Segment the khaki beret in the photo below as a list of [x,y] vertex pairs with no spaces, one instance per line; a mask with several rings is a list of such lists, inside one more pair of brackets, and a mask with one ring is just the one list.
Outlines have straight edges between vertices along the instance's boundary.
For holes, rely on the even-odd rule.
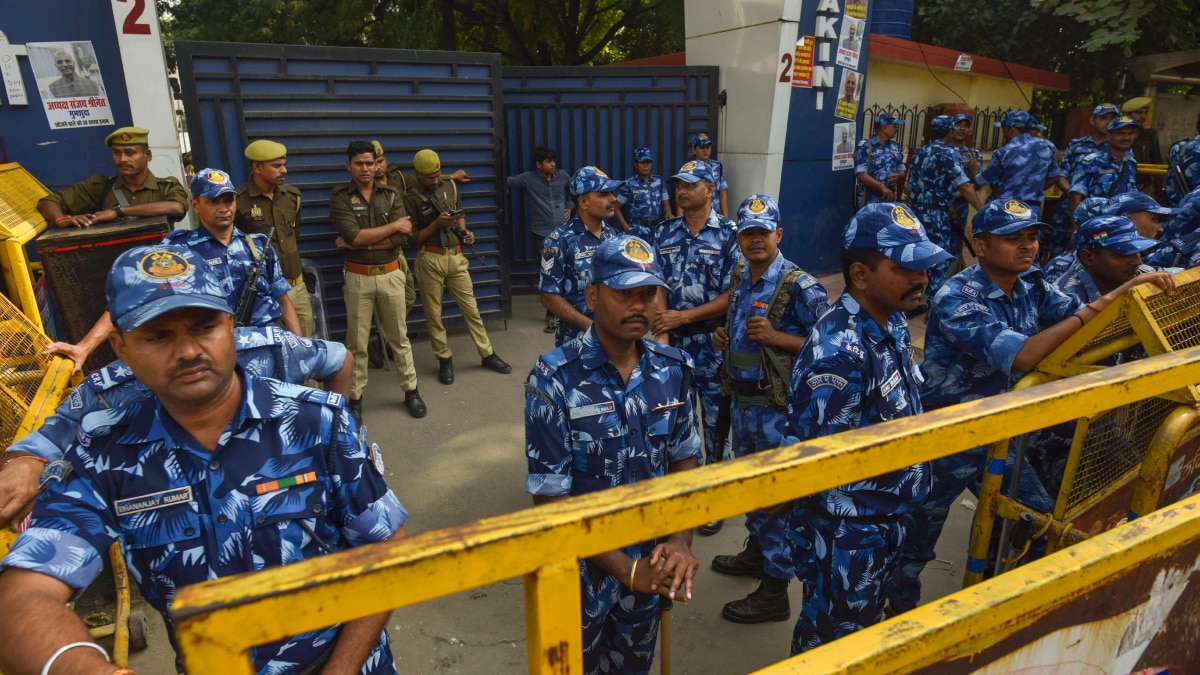
[[111,147],[114,145],[148,145],[148,138],[149,130],[144,128],[136,127],[122,127],[111,133],[105,140],[106,146]]
[[1133,112],[1141,109],[1150,107],[1152,102],[1151,98],[1142,96],[1144,97],[1136,97],[1129,100],[1124,103],[1121,108],[1122,112],[1127,113]]
[[264,139],[260,139],[249,144],[244,151],[244,155],[248,160],[261,162],[270,161],[287,157],[287,148],[283,144],[273,141]]
[[384,156],[385,154],[384,148],[378,140],[372,140],[371,144],[374,150],[375,156],[377,158]]
[[430,175],[439,172],[441,167],[440,159],[437,153],[430,149],[423,149],[415,154],[413,161],[414,170],[419,174],[426,175]]

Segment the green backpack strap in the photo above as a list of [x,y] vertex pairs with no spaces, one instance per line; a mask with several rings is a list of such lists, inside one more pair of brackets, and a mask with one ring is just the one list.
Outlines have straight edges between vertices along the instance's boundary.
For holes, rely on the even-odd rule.
[[[764,345],[761,350],[764,357],[764,367],[769,368],[773,376],[767,376],[771,386],[767,389],[767,398],[769,403],[781,410],[786,409],[790,395],[789,391],[794,355],[784,350]],[[792,291],[799,276],[803,273],[800,268],[794,267],[785,272],[772,295],[768,308],[767,316],[773,328],[779,330],[784,315],[793,297]]]
[[[718,370],[718,377],[722,396],[731,396],[733,389],[732,379],[726,366],[730,361],[730,354],[728,346],[722,353],[722,363]],[[747,262],[741,259],[730,272],[730,291],[732,297],[739,287],[743,272]],[[732,330],[733,303],[731,297],[730,307],[727,311],[725,326],[726,333],[731,336]]]

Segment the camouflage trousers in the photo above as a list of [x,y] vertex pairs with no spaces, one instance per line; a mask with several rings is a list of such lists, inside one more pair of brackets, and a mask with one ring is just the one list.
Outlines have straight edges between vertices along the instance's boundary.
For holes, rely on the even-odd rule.
[[[732,411],[731,421],[734,458],[779,447],[782,439],[788,428],[786,413],[764,406],[741,406],[734,404]],[[757,537],[760,549],[765,558],[764,570],[767,575],[779,579],[790,579],[795,572],[791,557],[791,545],[787,538],[787,516],[770,517],[766,509],[756,509],[746,514],[746,527],[749,533]]]
[[803,604],[793,634],[791,646],[792,655],[807,651],[874,624],[881,620],[888,587],[905,539],[905,528],[900,522],[852,523],[807,505],[798,506],[793,516],[789,535],[794,547],[796,577],[804,583]]
[[[632,592],[623,582],[596,565],[585,560],[581,562],[581,586],[584,656],[584,673],[590,675],[619,673],[625,675],[648,674],[652,666],[659,625],[659,596],[655,594]],[[644,547],[647,553],[652,547]]]
[[711,334],[702,334],[681,337],[672,339],[672,345],[684,351],[692,357],[694,364],[692,390],[699,400],[704,444],[704,455],[701,464],[710,464],[726,457],[731,444],[727,437],[721,448],[717,448],[716,426],[720,396],[720,386],[718,370],[722,362],[721,354],[713,347]]
[[[952,244],[953,229],[950,223],[948,207],[938,207],[919,205],[912,206],[914,211],[925,228],[929,240],[936,245],[948,251],[953,255],[958,255],[955,251],[951,250]],[[952,261],[948,260],[936,264],[927,270],[929,281],[926,297],[931,301],[939,289],[943,286],[947,279],[949,269]]]

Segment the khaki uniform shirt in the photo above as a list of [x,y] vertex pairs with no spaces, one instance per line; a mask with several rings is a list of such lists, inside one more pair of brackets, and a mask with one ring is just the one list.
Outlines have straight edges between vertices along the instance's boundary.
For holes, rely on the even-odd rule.
[[301,198],[299,189],[290,185],[275,186],[273,198],[268,198],[254,181],[250,180],[237,189],[235,225],[244,232],[255,233],[265,233],[275,227],[272,242],[280,262],[283,274],[290,281],[302,276],[302,264],[298,244],[298,232]]
[[[335,186],[330,199],[330,217],[340,236],[349,244],[354,242],[361,230],[385,225],[407,215],[400,190],[388,185],[376,182],[369,202],[364,198],[354,182]],[[396,260],[406,239],[403,235],[397,233],[388,237],[394,248],[373,250],[343,249],[346,261],[366,265],[382,265]]]
[[403,195],[410,187],[416,185],[416,175],[412,173],[403,172],[398,166],[390,165],[386,173],[387,184],[400,190]]
[[105,190],[111,178],[97,174],[62,191],[54,194],[47,198],[58,204],[65,215],[79,215],[114,208],[120,203],[113,191],[122,190],[129,205],[140,205],[163,201],[176,201],[188,209],[189,201],[188,194],[180,182],[172,177],[157,177],[149,172],[146,179],[138,190],[132,191],[127,187],[123,176],[118,175],[112,185],[112,189]]
[[[414,241],[419,230],[430,225],[437,217],[422,217],[420,207],[431,197],[435,197],[450,211],[462,210],[461,200],[455,182],[448,178],[443,177],[437,186],[431,189],[425,189],[418,181],[413,181],[404,196],[405,204],[414,224]],[[451,248],[457,246],[461,243],[458,237],[447,228],[442,228],[436,236],[426,240],[425,245],[436,245],[445,248]]]

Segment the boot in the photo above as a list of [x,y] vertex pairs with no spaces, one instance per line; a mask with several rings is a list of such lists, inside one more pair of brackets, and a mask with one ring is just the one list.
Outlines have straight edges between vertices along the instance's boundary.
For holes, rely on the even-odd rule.
[[729,602],[723,607],[722,616],[733,623],[754,624],[772,621],[784,621],[790,619],[790,609],[788,593],[788,580],[764,575],[757,589],[743,599]]
[[439,382],[445,385],[451,385],[454,381],[454,373],[452,361],[452,358],[439,359],[439,367],[438,378]]
[[509,374],[512,370],[511,366],[494,353],[482,359],[482,366],[488,369],[501,374]]
[[415,389],[405,392],[405,397],[404,404],[412,417],[417,418],[423,418],[427,413],[427,409],[417,390]]
[[758,539],[755,535],[748,535],[743,551],[735,555],[719,555],[714,557],[711,566],[714,571],[727,576],[751,576],[760,578],[764,577],[763,568],[765,558],[760,549]]
[[723,526],[723,520],[717,520],[705,524],[696,529],[698,533],[703,536],[711,536],[720,532]]

